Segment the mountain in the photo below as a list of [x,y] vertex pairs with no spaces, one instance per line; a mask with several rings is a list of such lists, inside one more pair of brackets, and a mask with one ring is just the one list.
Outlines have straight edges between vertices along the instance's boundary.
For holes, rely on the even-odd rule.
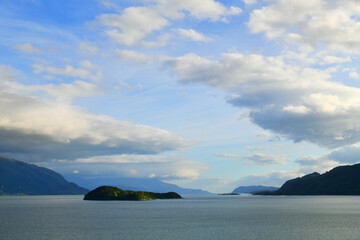
[[153,178],[100,178],[99,177],[93,178],[87,177],[87,178],[75,175],[76,174],[64,175],[64,177],[69,181],[74,182],[80,185],[89,189],[94,189],[98,187],[106,185],[115,186],[121,189],[127,190],[157,192],[161,193],[170,192],[176,192],[180,194],[212,194],[208,192],[200,189],[194,189],[182,188],[174,184],[167,183],[157,179]]
[[178,194],[174,192],[162,193],[147,192],[139,191],[135,191],[123,190],[115,187],[109,186],[101,186],[89,192],[84,196],[84,200],[131,200],[135,201],[144,200],[169,199],[181,199],[182,197]]
[[16,194],[39,195],[71,195],[84,194],[88,192],[88,190],[65,180],[60,174],[49,169],[37,166],[33,164],[29,164],[16,160],[0,157],[0,194]]
[[296,178],[288,181],[284,183],[282,187],[278,190],[273,192],[260,192],[255,194],[260,195],[360,195],[360,163],[355,165],[347,166],[340,166],[333,169],[323,174],[320,174],[316,172],[312,173],[300,178]]
[[256,185],[258,186],[241,186],[235,189],[234,189],[232,193],[253,193],[259,191],[275,191],[279,189],[278,187],[266,186]]

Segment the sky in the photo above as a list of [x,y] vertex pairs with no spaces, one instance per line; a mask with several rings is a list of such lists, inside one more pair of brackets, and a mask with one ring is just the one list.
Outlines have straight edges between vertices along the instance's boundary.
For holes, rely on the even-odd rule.
[[76,0],[0,0],[0,155],[44,166],[64,174],[92,178],[101,177],[154,178],[188,188],[199,188],[213,192],[228,192],[241,185],[254,185],[281,186],[286,180],[316,171],[322,173],[338,165],[357,163],[360,152],[360,75],[358,71],[360,48],[360,3],[356,0],[341,1],[337,0],[226,0]]

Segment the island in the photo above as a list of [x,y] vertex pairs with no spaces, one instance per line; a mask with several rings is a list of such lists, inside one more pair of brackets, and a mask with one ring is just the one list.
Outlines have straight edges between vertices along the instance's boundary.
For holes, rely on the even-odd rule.
[[182,197],[178,194],[174,192],[162,193],[147,192],[141,191],[137,191],[123,190],[116,187],[108,186],[101,186],[89,192],[84,196],[84,200],[123,200],[140,201],[145,200],[168,199],[181,199]]
[[240,195],[240,193],[235,193],[231,192],[233,193],[222,193],[217,195]]
[[280,189],[276,191],[262,191],[254,193],[254,195],[360,195],[360,164],[354,164],[356,165],[340,166],[335,168],[323,174],[320,174],[316,172],[297,178],[288,181],[284,183]]

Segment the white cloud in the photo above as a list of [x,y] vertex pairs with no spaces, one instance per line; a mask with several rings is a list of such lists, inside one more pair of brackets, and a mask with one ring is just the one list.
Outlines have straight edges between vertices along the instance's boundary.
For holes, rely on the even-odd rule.
[[283,111],[286,111],[291,113],[300,114],[305,114],[309,111],[310,111],[307,107],[303,106],[295,106],[290,105],[283,107]]
[[350,73],[349,71],[349,77],[355,79],[359,79],[360,78],[359,74],[355,71],[351,71]]
[[248,25],[253,33],[263,33],[269,38],[287,38],[296,44],[303,45],[310,45],[314,47],[323,44],[331,49],[347,52],[359,52],[360,48],[360,23],[359,18],[360,12],[358,2],[353,0],[347,1],[333,0],[298,1],[294,0],[276,0],[269,2],[269,5],[253,11],[250,15],[250,19]]
[[265,166],[269,166],[282,164],[286,164],[287,162],[288,157],[285,155],[270,155],[259,153],[255,153],[248,156],[243,156],[232,154],[216,154],[216,156],[221,157],[237,159],[242,159],[246,160],[239,163],[247,165]]
[[141,46],[145,47],[146,48],[153,48],[162,47],[168,44],[169,41],[172,37],[172,35],[168,34],[164,34],[159,36],[158,36],[156,40],[154,41],[141,41]]
[[180,36],[186,39],[193,40],[191,41],[206,42],[210,42],[212,39],[192,29],[178,29],[176,30]]
[[[267,141],[272,142],[281,140],[280,139],[280,137],[268,131],[259,131],[256,135],[254,139],[256,141]],[[249,120],[251,119],[246,119]]]
[[321,57],[321,59],[320,64],[323,65],[333,64],[340,63],[351,62],[351,58],[349,57],[340,57],[328,55],[329,56],[325,56]]
[[152,63],[150,62],[154,59],[152,57],[145,54],[141,53],[131,50],[121,50],[117,49],[116,52],[120,59],[123,60],[128,60],[132,61],[136,63],[140,63],[145,64]]
[[121,14],[103,14],[97,17],[98,20],[101,24],[112,28],[105,31],[115,42],[129,46],[133,46],[140,42],[145,36],[153,31],[161,29],[170,23],[167,20],[156,12],[154,9],[145,7],[129,7],[124,10]]
[[13,45],[12,47],[15,49],[25,53],[32,54],[40,54],[45,53],[40,49],[35,47],[31,44],[29,43],[25,43],[23,44]]
[[[28,86],[17,83],[15,77],[11,77],[11,68],[0,67],[0,109],[2,113],[0,117],[0,153],[6,156],[33,161],[47,161],[53,159],[75,159],[81,157],[88,157],[104,155],[131,153],[136,154],[153,154],[171,150],[182,149],[190,145],[189,141],[164,130],[159,129],[124,121],[119,121],[110,117],[86,112],[72,105],[68,102],[52,100],[55,94],[77,95],[91,94],[94,90],[94,85],[78,81],[73,84],[35,86]],[[44,91],[47,95],[36,97],[32,95],[34,91]]]
[[244,0],[242,1],[246,4],[250,4],[248,5],[253,4],[257,3],[257,0]]
[[269,166],[282,164],[286,164],[287,162],[288,157],[285,155],[268,155],[260,153],[255,153],[246,157],[247,161],[243,161],[240,163],[248,165],[267,166]]
[[[209,19],[212,21],[227,21],[226,16],[238,15],[242,12],[240,8],[232,6],[227,8],[220,3],[213,0],[201,0],[197,1],[185,0],[181,1],[169,0],[158,0],[150,1],[144,0],[145,6],[132,7],[128,7],[118,14],[104,14],[97,16],[97,21],[108,28],[105,32],[115,42],[128,46],[133,46],[142,44],[148,47],[152,47],[163,46],[159,43],[166,44],[163,38],[156,44],[150,41],[142,41],[150,33],[161,30],[165,27],[171,24],[172,20],[184,18],[186,14],[199,20]],[[110,1],[105,1],[108,6]]]
[[224,17],[234,15],[238,15],[241,13],[241,9],[233,6],[229,8],[227,8],[219,2],[212,0],[199,0],[195,1],[189,0],[184,0],[180,1],[174,0],[156,0],[152,2],[158,2],[156,7],[159,13],[169,18],[183,18],[187,14],[199,20],[204,20],[209,19],[213,21],[225,20]]
[[181,83],[190,84],[195,84],[199,83],[220,89],[230,94],[229,102],[236,106],[247,109],[248,119],[263,128],[290,139],[296,142],[305,140],[322,146],[335,147],[351,144],[360,141],[360,125],[358,121],[360,114],[360,90],[354,87],[350,87],[337,82],[330,81],[334,69],[318,69],[288,64],[283,56],[275,57],[265,57],[261,55],[253,54],[247,55],[238,53],[224,54],[220,60],[210,60],[191,54],[176,58],[169,58],[164,61],[165,67],[178,76]]

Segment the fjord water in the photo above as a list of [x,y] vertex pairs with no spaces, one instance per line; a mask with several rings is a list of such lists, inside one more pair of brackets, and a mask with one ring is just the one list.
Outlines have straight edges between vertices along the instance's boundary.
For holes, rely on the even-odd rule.
[[186,199],[172,200],[141,201],[137,202],[127,201],[83,201],[81,196],[1,196],[0,201],[0,240],[31,239],[41,240],[46,239],[119,239],[123,240],[150,239],[208,239],[281,240],[312,240],[321,239],[328,240],[353,239],[360,240],[360,197],[354,196],[229,196],[187,197]]

